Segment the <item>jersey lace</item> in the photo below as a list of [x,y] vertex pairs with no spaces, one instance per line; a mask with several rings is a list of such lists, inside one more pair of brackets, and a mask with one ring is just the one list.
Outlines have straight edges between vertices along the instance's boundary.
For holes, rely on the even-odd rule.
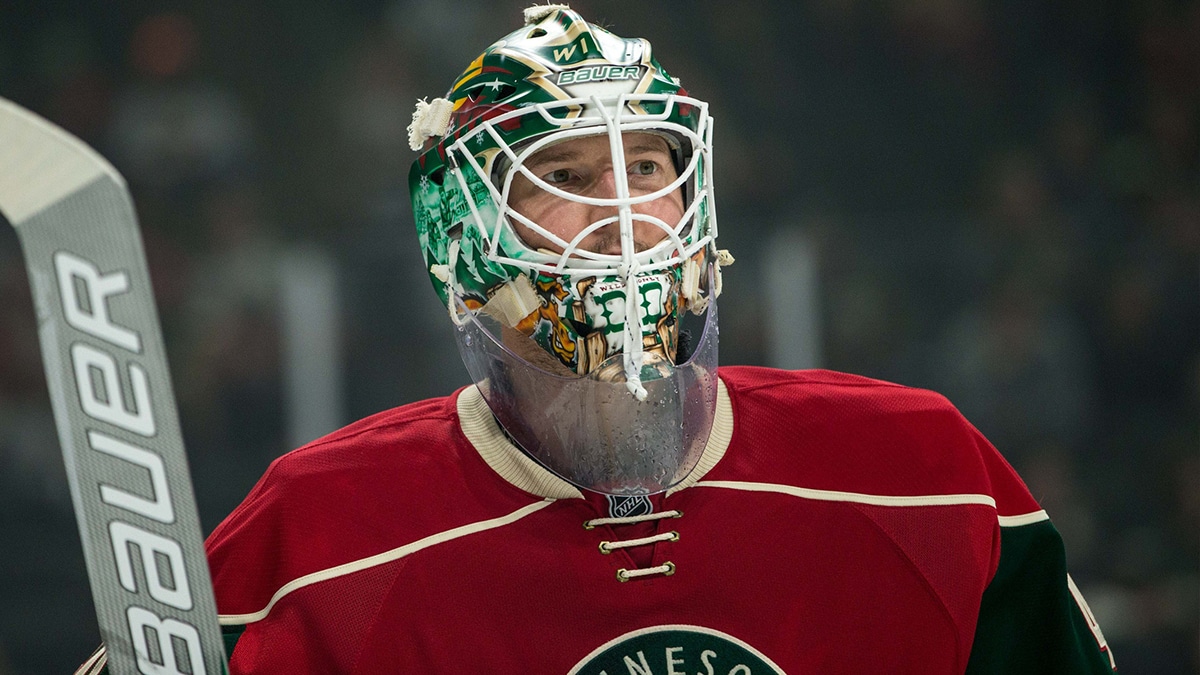
[[[584,522],[583,527],[588,530],[605,525],[613,526],[628,525],[669,518],[680,518],[683,514],[678,510],[669,510],[661,512],[623,517],[610,517],[591,519]],[[623,540],[601,541],[599,545],[600,552],[607,555],[615,550],[654,544],[669,541],[677,541],[680,535],[676,530],[649,536]],[[675,571],[675,564],[669,560],[658,566],[631,569],[621,568],[616,571],[618,581],[625,582],[635,578],[656,575],[671,576]]]

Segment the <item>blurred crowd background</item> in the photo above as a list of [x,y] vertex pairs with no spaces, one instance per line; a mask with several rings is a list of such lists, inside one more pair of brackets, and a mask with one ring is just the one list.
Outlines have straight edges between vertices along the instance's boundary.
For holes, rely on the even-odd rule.
[[[949,396],[1016,466],[1063,533],[1073,576],[1093,606],[1123,673],[1200,673],[1200,428],[1200,3],[1171,0],[838,0],[646,1],[584,0],[572,5],[622,35],[651,37],[660,60],[692,93],[712,102],[721,241],[739,260],[726,276],[721,347],[723,363],[821,366],[939,390]],[[449,392],[468,381],[450,341],[450,327],[421,266],[408,205],[406,129],[417,97],[441,95],[474,55],[520,23],[524,2],[451,0],[138,1],[12,0],[0,5],[0,93],[58,123],[104,153],[128,179],[141,219],[204,527],[207,533],[239,502],[271,460],[304,439],[289,433],[284,268],[325,267],[336,302],[330,418],[339,424],[396,405]],[[99,641],[42,369],[30,295],[14,234],[0,227],[0,675],[70,672]],[[808,323],[817,342],[792,345],[786,331],[768,329],[793,290],[774,287],[769,259],[787,241],[812,269]]]

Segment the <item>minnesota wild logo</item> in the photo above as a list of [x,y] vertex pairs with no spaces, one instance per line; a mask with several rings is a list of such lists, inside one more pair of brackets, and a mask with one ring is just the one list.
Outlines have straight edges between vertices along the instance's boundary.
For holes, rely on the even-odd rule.
[[783,675],[783,671],[767,657],[737,638],[709,628],[689,625],[663,625],[633,631],[608,642],[591,653],[570,671],[567,675]]

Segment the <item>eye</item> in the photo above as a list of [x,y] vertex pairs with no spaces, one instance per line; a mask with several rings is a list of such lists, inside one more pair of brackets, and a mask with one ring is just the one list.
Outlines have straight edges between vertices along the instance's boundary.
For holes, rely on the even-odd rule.
[[564,168],[560,168],[543,175],[543,180],[551,184],[562,183],[567,181],[571,178],[571,174],[570,170]]
[[639,175],[652,175],[657,172],[658,166],[656,163],[650,160],[642,160],[634,164],[632,168],[632,173]]

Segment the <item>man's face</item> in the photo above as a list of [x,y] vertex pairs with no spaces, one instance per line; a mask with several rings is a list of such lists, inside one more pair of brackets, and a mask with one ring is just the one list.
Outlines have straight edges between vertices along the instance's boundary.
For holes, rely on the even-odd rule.
[[[554,187],[579,196],[608,199],[616,198],[615,178],[608,135],[599,135],[571,139],[540,150],[525,161],[525,167]],[[573,201],[548,193],[519,172],[513,179],[509,197],[509,206],[567,242],[594,222],[617,215],[617,206],[596,206]],[[651,133],[624,133],[623,137],[629,195],[635,197],[652,193],[665,187],[678,177],[666,139]],[[670,228],[677,225],[684,211],[681,189],[651,201],[633,206],[632,211],[662,219]],[[620,255],[621,247],[618,222],[612,222],[587,235],[580,244],[580,248],[603,254]],[[636,218],[633,222],[634,243],[638,251],[647,250],[667,235],[659,226]],[[561,252],[564,248],[520,223],[514,223],[520,236],[532,248]]]

